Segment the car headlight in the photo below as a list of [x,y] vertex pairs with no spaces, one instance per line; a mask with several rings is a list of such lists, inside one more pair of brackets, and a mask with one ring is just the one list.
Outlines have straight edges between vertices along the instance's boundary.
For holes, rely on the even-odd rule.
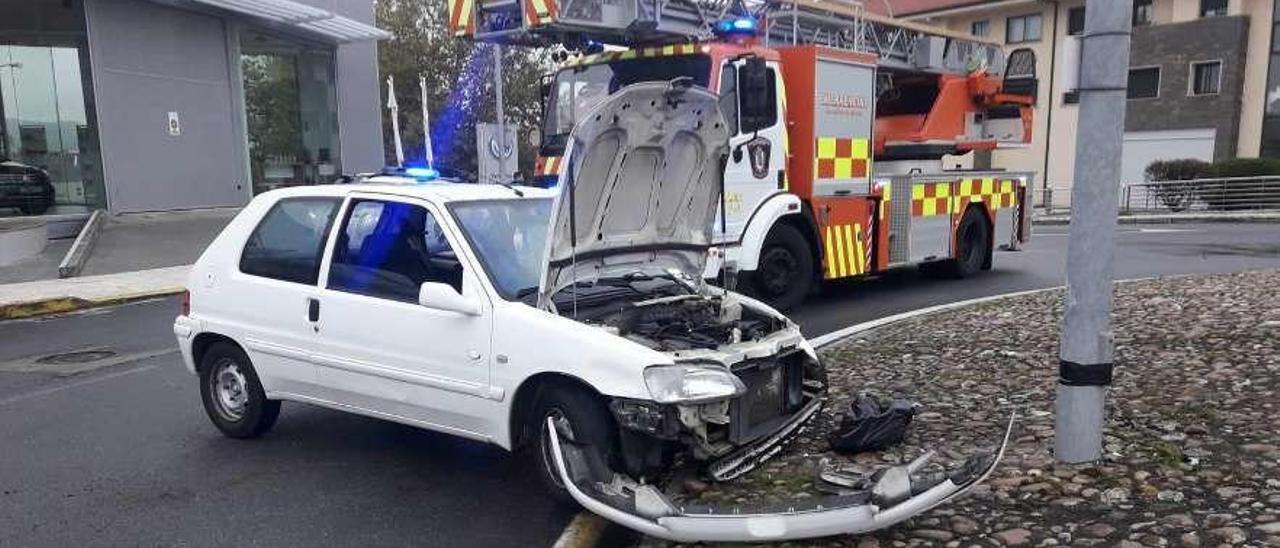
[[654,401],[664,404],[680,403],[685,404],[701,403],[729,398],[745,393],[746,388],[738,377],[723,367],[712,365],[671,365],[649,367],[644,372],[645,383]]

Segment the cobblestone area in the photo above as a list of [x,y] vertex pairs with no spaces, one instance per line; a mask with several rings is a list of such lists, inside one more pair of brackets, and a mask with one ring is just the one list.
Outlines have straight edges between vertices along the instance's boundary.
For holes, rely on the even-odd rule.
[[[1059,466],[1053,462],[1053,408],[1062,292],[1042,293],[916,318],[854,337],[822,349],[832,380],[831,400],[813,426],[776,459],[746,477],[689,495],[692,500],[725,504],[772,501],[822,496],[815,475],[823,458],[833,465],[872,468],[907,461],[930,448],[939,451],[932,466],[955,467],[966,455],[995,447],[1009,413],[1016,409],[1021,417],[1006,457],[989,480],[968,496],[872,537],[823,539],[798,545],[877,547],[881,546],[1280,546],[1280,315],[1280,271],[1175,278],[1120,284],[1115,302],[1116,374],[1109,401],[1103,462],[1087,466]],[[881,396],[904,395],[921,404],[905,443],[886,452],[848,458],[828,452],[825,438],[838,407],[860,392]]]

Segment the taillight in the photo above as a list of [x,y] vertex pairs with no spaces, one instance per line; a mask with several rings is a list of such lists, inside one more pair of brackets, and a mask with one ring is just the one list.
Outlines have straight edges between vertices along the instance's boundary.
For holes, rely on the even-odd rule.
[[189,316],[190,312],[190,305],[191,303],[189,290],[184,290],[182,293],[182,298],[180,306],[180,316]]

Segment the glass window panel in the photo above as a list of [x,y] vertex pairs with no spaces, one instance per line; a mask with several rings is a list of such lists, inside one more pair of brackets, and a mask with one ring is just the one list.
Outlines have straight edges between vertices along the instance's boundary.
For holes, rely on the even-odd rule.
[[23,0],[0,0],[0,67],[0,159],[8,162],[0,166],[0,215],[79,212],[106,206],[103,191],[82,4],[78,2],[31,2]]
[[1160,69],[1157,67],[1146,68],[1130,69],[1128,76],[1127,96],[1129,99],[1148,98],[1158,97],[1160,74]]
[[244,87],[251,173],[255,193],[283,187],[330,182],[341,174],[333,48],[247,30],[241,37],[241,67]]

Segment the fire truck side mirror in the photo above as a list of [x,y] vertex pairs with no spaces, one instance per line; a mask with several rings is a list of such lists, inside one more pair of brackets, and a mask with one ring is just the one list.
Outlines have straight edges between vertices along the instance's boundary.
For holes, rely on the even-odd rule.
[[769,83],[768,70],[764,59],[759,57],[749,57],[739,70],[740,104],[740,111],[741,127],[744,132],[751,131],[768,125],[764,119],[770,115],[771,107],[768,103],[771,96],[768,89]]

